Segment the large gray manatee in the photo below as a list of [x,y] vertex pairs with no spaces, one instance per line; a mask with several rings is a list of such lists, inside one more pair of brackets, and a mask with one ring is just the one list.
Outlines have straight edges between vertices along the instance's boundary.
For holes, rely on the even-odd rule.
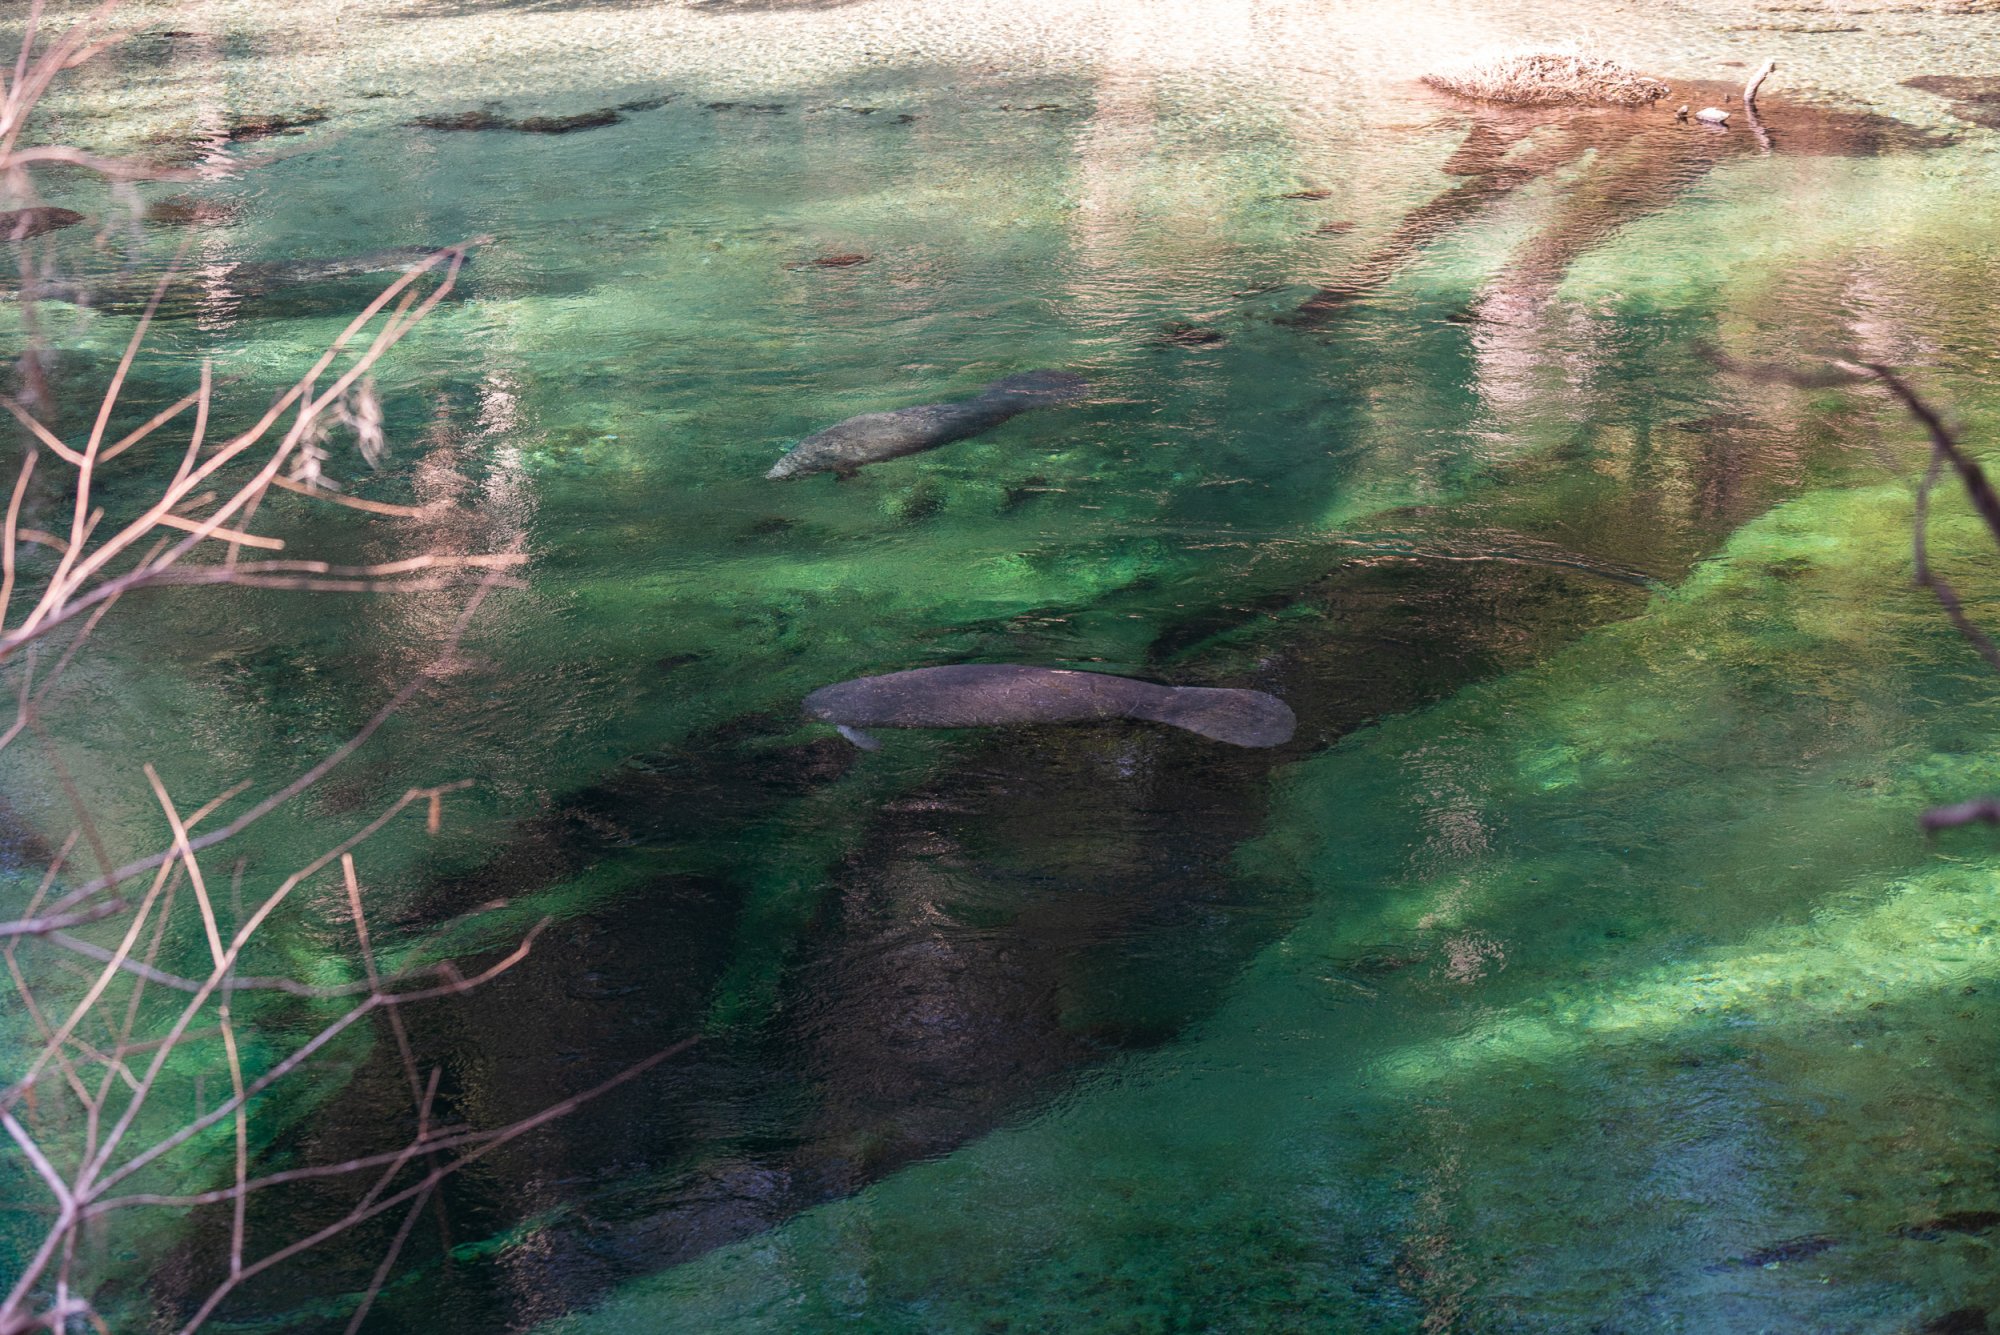
[[864,749],[875,750],[881,744],[864,730],[871,727],[952,728],[1030,723],[1091,722],[1127,718],[1163,723],[1227,743],[1249,747],[1273,747],[1291,739],[1296,724],[1292,711],[1277,697],[1255,690],[1166,686],[1108,674],[1003,664],[938,666],[854,679],[815,690],[802,701],[806,715],[834,724],[845,738]]
[[892,411],[858,415],[808,437],[783,456],[765,476],[778,480],[824,471],[850,477],[862,465],[916,453],[984,432],[1025,411],[1073,401],[1087,392],[1087,382],[1080,376],[1061,371],[1041,370],[1009,376],[987,385],[976,397],[964,401],[921,405]]

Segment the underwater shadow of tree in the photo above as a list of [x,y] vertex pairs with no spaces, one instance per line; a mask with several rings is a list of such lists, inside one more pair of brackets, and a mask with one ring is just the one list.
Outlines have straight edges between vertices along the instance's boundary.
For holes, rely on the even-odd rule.
[[[1433,243],[1482,218],[1516,191],[1579,163],[1586,164],[1578,178],[1561,189],[1555,215],[1480,302],[1488,305],[1513,290],[1534,294],[1552,291],[1570,265],[1625,225],[1670,207],[1721,164],[1759,154],[1858,157],[1935,149],[1953,142],[1952,137],[1876,114],[1775,98],[1758,100],[1761,140],[1743,131],[1676,120],[1660,103],[1638,108],[1595,106],[1510,106],[1427,91],[1428,96],[1470,116],[1468,136],[1440,170],[1463,181],[1407,213],[1385,238],[1300,306],[1288,321],[1309,326],[1324,321],[1391,279]],[[1669,100],[1726,105],[1733,87],[1696,81],[1679,87]]]
[[[943,772],[871,814],[862,846],[829,873],[814,923],[794,948],[775,1019],[760,1032],[709,1044],[640,1095],[609,1100],[521,1156],[499,1156],[446,1197],[456,1233],[504,1235],[540,1206],[577,1214],[536,1232],[535,1287],[560,1311],[620,1282],[759,1233],[812,1206],[847,1195],[915,1160],[947,1152],[1053,1098],[1106,1059],[1169,1042],[1214,1005],[1243,962],[1297,919],[1297,896],[1241,876],[1232,850],[1260,830],[1269,757],[1132,727],[1014,732],[971,748]],[[553,930],[549,945],[481,1003],[426,1016],[419,1046],[460,1052],[454,1094],[489,1115],[550,1085],[582,1079],[698,1018],[726,950],[739,888],[671,877]],[[1296,655],[1294,668],[1346,697],[1374,691],[1369,717],[1418,705],[1520,661],[1516,635],[1482,630],[1497,598],[1533,603],[1510,622],[1551,618],[1566,634],[1585,575],[1490,564],[1444,571],[1450,589],[1410,617],[1406,569],[1349,572],[1380,595],[1349,590],[1343,638],[1369,617],[1398,623],[1351,639],[1365,658],[1336,680],[1325,656]],[[714,784],[730,785],[735,819],[766,813],[847,771],[854,757],[838,740],[785,749],[796,764],[770,764],[777,720],[746,720],[683,752],[710,758],[634,771],[567,804],[538,851],[520,842],[492,865],[538,883],[633,841],[662,848],[696,833]],[[452,1289],[452,1309],[518,1322],[518,1282],[456,1267],[434,1278]],[[358,1083],[316,1134],[350,1153],[365,1141],[377,1093],[395,1088],[390,1071]],[[1474,646],[1425,614],[1458,608],[1461,634],[1491,640]],[[511,886],[487,874],[465,882],[464,893],[506,894]],[[345,1267],[360,1273],[371,1254],[359,1247]],[[591,960],[581,989],[573,976],[577,956]],[[555,1201],[536,1182],[569,1183]]]

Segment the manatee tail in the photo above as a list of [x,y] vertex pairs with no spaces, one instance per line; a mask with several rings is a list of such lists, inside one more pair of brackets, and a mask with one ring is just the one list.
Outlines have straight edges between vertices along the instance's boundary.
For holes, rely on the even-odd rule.
[[1297,724],[1292,710],[1276,697],[1264,692],[1242,689],[1184,687],[1164,689],[1160,697],[1134,712],[1133,716],[1173,726],[1219,741],[1245,747],[1271,747],[1290,740]]

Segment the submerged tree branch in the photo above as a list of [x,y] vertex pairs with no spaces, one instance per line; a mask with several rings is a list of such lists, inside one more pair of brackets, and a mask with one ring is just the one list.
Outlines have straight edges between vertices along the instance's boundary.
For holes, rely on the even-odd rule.
[[[1995,672],[2000,672],[2000,644],[1970,617],[1955,587],[1934,568],[1929,553],[1929,528],[1934,491],[1947,465],[1954,471],[1972,507],[1996,545],[2000,547],[2000,499],[1980,462],[1972,458],[1941,414],[1897,370],[1881,363],[1834,359],[1824,368],[1803,370],[1771,363],[1741,361],[1711,349],[1705,355],[1718,366],[1750,378],[1808,388],[1824,388],[1873,381],[1882,385],[1924,429],[1930,442],[1930,457],[1915,490],[1912,541],[1914,584],[1929,589],[1955,630]],[[1976,822],[2000,824],[2000,796],[1927,809],[1918,820],[1925,834]],[[1768,70],[1761,70],[1746,91],[1747,100]]]

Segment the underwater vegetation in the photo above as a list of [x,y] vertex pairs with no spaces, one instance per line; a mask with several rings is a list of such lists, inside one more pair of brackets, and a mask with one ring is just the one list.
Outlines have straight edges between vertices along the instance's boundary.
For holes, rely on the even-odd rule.
[[[1731,34],[1731,5],[1593,10],[1631,60],[1503,68],[1573,86],[1552,101],[1490,100],[1417,82],[1487,36],[1560,41],[1574,8],[1460,6],[1431,26],[1399,6],[1062,5],[356,3],[297,0],[114,46],[51,94],[64,130],[132,146],[164,174],[100,188],[55,172],[20,226],[16,442],[41,460],[16,492],[13,578],[34,596],[141,515],[217,563],[210,587],[105,592],[83,646],[38,654],[34,764],[0,766],[0,889],[10,923],[82,906],[132,864],[160,884],[101,1022],[49,1041],[122,945],[126,917],[67,925],[81,952],[20,937],[26,990],[0,1041],[51,1076],[4,1107],[69,1187],[128,1070],[171,1050],[124,1144],[196,1130],[130,1175],[115,1239],[36,1259],[64,1197],[12,1151],[0,1256],[46,1311],[95,1286],[113,1328],[285,1330],[1975,1330],[1995,1311],[1992,833],[1995,670],[1977,636],[2000,607],[1983,453],[1995,430],[1991,147],[1979,126],[1981,14],[1857,14],[1861,35]],[[278,401],[286,459],[252,491],[183,484],[215,445]],[[314,367],[384,288],[395,355]],[[71,454],[102,433],[95,528],[33,422]],[[175,1016],[210,976],[231,1005],[179,1039],[132,998]],[[278,793],[241,870],[205,839]],[[469,236],[490,237],[445,289],[412,271]],[[1774,55],[1783,74],[1747,116],[1740,81]],[[398,582],[352,598],[259,581]],[[237,1096],[313,1043],[298,1079]]]

